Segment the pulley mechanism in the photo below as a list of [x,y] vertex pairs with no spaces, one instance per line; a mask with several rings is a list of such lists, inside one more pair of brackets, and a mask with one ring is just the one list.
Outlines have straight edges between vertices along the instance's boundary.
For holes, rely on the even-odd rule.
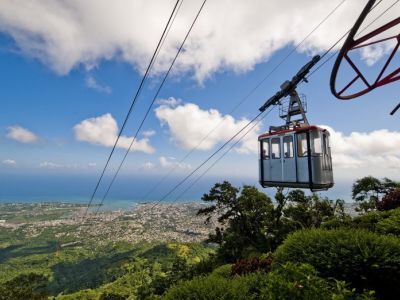
[[[265,102],[263,106],[261,106],[259,110],[263,112],[272,105],[278,105],[282,98],[293,95],[293,92],[297,94],[296,89],[298,84],[303,81],[308,82],[306,76],[314,65],[320,60],[320,56],[317,55],[312,58],[312,60],[302,67],[297,73],[290,81],[288,80],[284,82],[281,86],[281,90],[279,91],[273,96]],[[295,101],[299,105],[301,105],[301,102]]]

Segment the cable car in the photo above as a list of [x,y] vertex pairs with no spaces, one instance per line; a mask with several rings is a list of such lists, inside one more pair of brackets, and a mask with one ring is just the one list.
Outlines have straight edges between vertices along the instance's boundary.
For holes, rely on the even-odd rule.
[[[309,124],[306,115],[306,105],[305,98],[301,99],[296,90],[298,83],[303,80],[310,69],[320,59],[316,56],[313,60],[302,68],[291,81],[285,81],[281,86],[281,90],[267,101],[259,110],[264,112],[270,105],[280,105],[279,113],[281,118],[286,120],[285,124],[281,126],[271,126],[268,132],[259,136],[259,181],[262,187],[282,187],[310,189],[311,191],[326,190],[334,186],[330,143],[329,141],[330,135],[328,130]],[[295,120],[292,117],[297,116]]]
[[307,188],[313,191],[322,190],[327,190],[333,186],[333,178],[331,152],[329,141],[329,134],[328,130],[315,126],[306,125],[304,126],[298,126],[288,129],[274,130],[259,136],[260,154],[260,184],[264,187],[274,187],[278,186],[296,188]]

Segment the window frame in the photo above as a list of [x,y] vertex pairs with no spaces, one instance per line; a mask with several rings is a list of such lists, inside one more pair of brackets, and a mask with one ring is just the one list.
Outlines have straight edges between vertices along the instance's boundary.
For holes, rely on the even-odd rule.
[[[275,138],[271,138],[270,147],[270,155],[271,159],[281,159],[282,155],[280,154],[282,154],[281,147],[281,138],[279,137],[273,137]],[[278,152],[279,156],[277,157],[273,157],[273,154],[275,154],[273,150],[273,144],[277,144],[278,145],[279,153]],[[274,143],[274,141],[276,141],[277,139],[278,143]]]
[[[310,141],[311,155],[315,157],[322,157],[324,152],[323,145],[323,133],[319,130],[311,130],[310,133]],[[316,150],[316,146],[315,141],[318,140],[319,140],[319,148],[320,152],[317,153]],[[316,134],[318,137],[317,139],[315,136]]]
[[[261,140],[261,151],[260,156],[262,160],[269,160],[271,156],[270,149],[270,138],[266,138],[266,139]],[[265,144],[269,148],[265,149]],[[266,150],[268,151],[264,153],[265,150]]]
[[[300,157],[308,157],[308,148],[307,137],[307,133],[305,132],[298,132],[300,133],[296,133],[296,148],[297,156]],[[300,155],[299,148],[300,150],[299,143],[300,141],[304,140],[305,142],[305,149],[307,154],[305,155],[304,156],[303,144],[301,147],[302,152]],[[304,136],[304,139],[300,140],[299,138],[300,136]]]
[[[293,158],[294,156],[294,142],[293,135],[286,135],[282,137],[283,151],[283,158]],[[292,145],[288,147],[292,149],[285,149],[290,151],[288,151],[288,152],[284,150],[287,143],[285,140],[286,139],[290,139],[290,144]],[[288,156],[286,156],[286,152],[287,153],[291,154]]]

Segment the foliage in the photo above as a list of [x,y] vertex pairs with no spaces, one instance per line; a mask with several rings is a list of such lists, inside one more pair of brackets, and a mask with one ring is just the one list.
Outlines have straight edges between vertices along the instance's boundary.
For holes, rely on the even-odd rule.
[[0,286],[0,300],[14,300],[27,299],[38,300],[47,299],[48,295],[47,286],[48,280],[45,276],[38,274],[32,273],[27,274],[22,274],[6,282]]
[[210,235],[209,242],[216,243],[220,245],[218,253],[220,258],[224,261],[229,262],[233,262],[238,258],[244,257],[251,253],[261,253],[270,250],[271,246],[265,232],[272,224],[274,210],[272,202],[270,198],[253,187],[249,186],[244,186],[239,195],[239,189],[233,187],[230,183],[225,181],[221,184],[217,184],[211,189],[209,194],[205,194],[202,198],[203,201],[214,203],[206,208],[199,210],[198,215],[206,215],[208,221],[216,212],[221,227],[217,227],[215,234]]
[[329,281],[320,277],[318,273],[311,265],[305,264],[295,264],[289,262],[277,268],[268,274],[268,278],[266,286],[261,289],[259,299],[334,299],[373,299],[373,292],[371,293],[356,294],[354,290],[349,289],[344,281],[339,281],[335,280]]
[[212,274],[225,278],[231,278],[232,274],[232,271],[233,265],[229,264],[225,264],[225,265],[220,266],[216,268],[212,271]]
[[[137,295],[138,299],[148,299],[149,296],[161,295],[173,284],[181,280],[190,279],[196,276],[212,272],[217,265],[214,256],[210,255],[202,259],[198,262],[190,259],[190,257],[182,257],[182,246],[175,247],[179,253],[174,259],[171,265],[170,265],[159,272],[154,272],[150,281],[137,287]],[[195,245],[191,245],[188,251],[191,252],[192,248],[196,249]],[[201,252],[197,249],[195,254],[201,254]]]
[[382,200],[377,203],[377,209],[381,211],[392,210],[390,209],[400,208],[400,189],[396,189],[396,190],[390,192],[385,195],[382,199]]
[[323,224],[322,228],[327,229],[348,228],[361,229],[365,229],[374,232],[382,234],[392,234],[400,237],[400,208],[387,211],[373,211],[353,218],[347,217],[341,220],[342,219],[335,218]]
[[111,292],[107,292],[100,295],[99,300],[124,300],[128,298],[124,296]]
[[210,236],[208,242],[219,244],[218,259],[222,262],[233,263],[239,259],[258,256],[262,253],[272,251],[281,244],[289,232],[304,228],[318,228],[338,212],[343,215],[343,203],[340,199],[335,203],[325,198],[320,198],[315,194],[307,197],[302,190],[292,190],[285,196],[282,188],[278,188],[275,197],[276,203],[275,207],[270,198],[252,186],[244,186],[241,190],[232,186],[228,181],[214,185],[208,194],[203,195],[202,200],[212,205],[198,211],[198,215],[207,215],[207,223],[215,216],[220,224]]
[[357,297],[354,291],[348,290],[343,282],[331,282],[318,276],[318,274],[312,266],[303,264],[299,265],[288,263],[268,273],[262,272],[256,272],[241,276],[235,276],[229,279],[214,272],[207,276],[196,277],[189,281],[180,282],[168,290],[162,299],[174,299],[178,300],[183,299],[248,299],[373,299],[367,295]]
[[367,212],[376,209],[381,195],[385,195],[393,191],[397,188],[400,188],[400,182],[396,182],[388,178],[384,178],[381,180],[371,176],[367,176],[360,179],[357,179],[352,188],[352,198],[360,203],[358,210],[359,211]]
[[288,207],[284,211],[284,216],[290,220],[291,220],[295,227],[299,229],[310,228],[317,228],[321,226],[322,222],[330,217],[333,217],[335,212],[335,207],[332,200],[326,199],[321,199],[315,194],[308,197],[305,196],[304,191],[300,190],[292,190],[288,195],[287,200],[289,203]]
[[285,241],[277,250],[275,254],[277,263],[284,263],[290,261],[302,262],[312,264],[324,277],[331,277],[348,282],[359,291],[366,290],[375,290],[379,296],[388,297],[389,290],[400,296],[400,239],[390,236],[381,236],[377,234],[362,230],[350,229],[325,230],[315,229],[313,230],[305,230],[296,232],[289,236]]
[[400,208],[387,212],[386,214],[381,214],[385,216],[385,217],[380,220],[376,223],[375,230],[377,232],[383,234],[392,234],[398,236],[396,237],[400,237]]
[[148,295],[156,291],[163,293],[170,285],[184,277],[209,272],[215,267],[215,263],[209,258],[213,250],[201,244],[184,243],[171,243],[167,244],[153,243],[146,243],[133,245],[126,243],[113,243],[103,246],[95,244],[82,244],[62,249],[60,253],[56,253],[57,245],[54,236],[45,234],[29,239],[21,237],[17,244],[11,244],[7,241],[6,247],[0,249],[0,282],[3,287],[10,278],[18,277],[19,274],[32,272],[46,276],[49,280],[47,283],[48,293],[55,296],[59,299],[99,299],[99,297],[136,297],[138,290]]

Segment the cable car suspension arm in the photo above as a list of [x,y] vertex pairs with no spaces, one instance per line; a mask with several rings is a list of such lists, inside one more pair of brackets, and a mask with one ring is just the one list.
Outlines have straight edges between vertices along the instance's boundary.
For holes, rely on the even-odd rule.
[[263,112],[268,108],[273,105],[279,104],[280,100],[294,92],[298,84],[303,81],[307,82],[306,76],[314,65],[320,60],[320,56],[317,55],[312,58],[312,60],[302,67],[293,78],[289,81],[285,81],[281,86],[281,90],[265,102],[264,105],[259,108],[260,111]]

